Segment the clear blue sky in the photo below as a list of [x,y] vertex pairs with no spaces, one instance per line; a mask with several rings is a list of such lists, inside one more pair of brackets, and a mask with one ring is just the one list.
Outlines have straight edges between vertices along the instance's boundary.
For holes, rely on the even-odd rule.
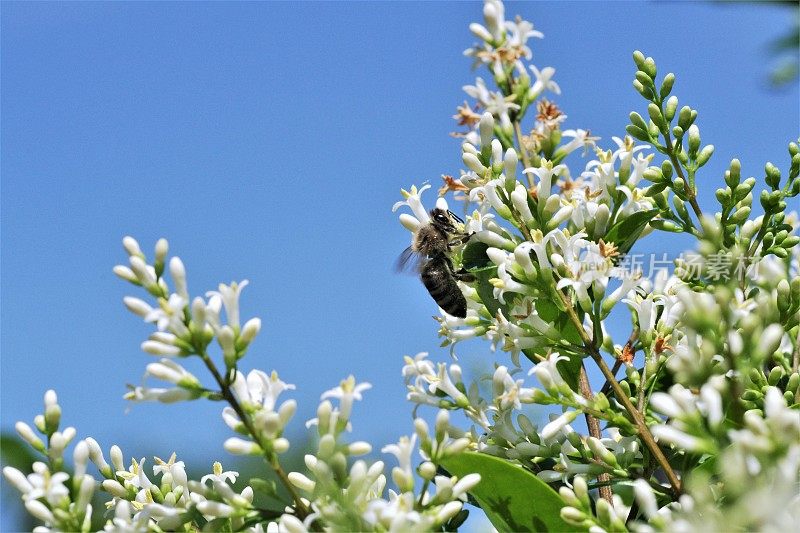
[[[460,87],[475,80],[461,51],[473,42],[466,25],[480,19],[480,3],[2,3],[2,429],[9,430],[17,419],[32,420],[48,387],[58,391],[66,423],[77,427],[79,436],[94,436],[105,449],[118,442],[126,454],[178,455],[209,469],[211,460],[228,458],[221,445],[228,433],[219,416],[221,405],[202,402],[178,406],[136,405],[126,414],[125,383],[138,383],[146,364],[154,360],[138,348],[151,329],[124,309],[120,300],[133,289],[112,276],[111,268],[125,259],[119,239],[130,233],[148,248],[163,235],[188,267],[190,292],[203,293],[221,281],[250,279],[243,298],[243,317],[261,316],[264,327],[244,365],[278,371],[285,380],[298,384],[296,428],[312,416],[320,394],[351,373],[375,385],[354,413],[355,436],[381,446],[412,430],[400,372],[403,355],[428,350],[439,360],[447,358],[436,337],[435,306],[418,280],[393,274],[393,259],[408,245],[408,235],[390,211],[400,188],[459,171],[459,144],[448,136],[455,107],[465,99]],[[623,135],[629,110],[644,112],[643,101],[631,87],[633,48],[655,57],[661,71],[677,73],[675,95],[699,111],[702,137],[717,149],[700,182],[703,204],[709,206],[729,158],[740,157],[745,175],[760,175],[767,159],[786,169],[786,143],[798,135],[797,85],[774,92],[765,81],[771,65],[766,43],[789,29],[790,9],[753,4],[595,2],[507,3],[507,15],[524,14],[546,37],[532,43],[537,67],[554,66],[563,94],[555,99],[568,115],[565,128],[589,128],[611,147],[611,135]],[[489,364],[489,351],[474,345],[463,352],[464,365]],[[650,242],[653,249],[682,247],[683,241]]]

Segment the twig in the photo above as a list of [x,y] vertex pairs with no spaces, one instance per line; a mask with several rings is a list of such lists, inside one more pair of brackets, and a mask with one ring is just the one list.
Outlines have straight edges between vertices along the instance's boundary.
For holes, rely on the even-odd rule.
[[665,473],[676,498],[682,494],[681,483],[679,479],[649,430],[642,415],[631,402],[597,349],[586,333],[580,321],[568,296],[561,292],[557,291],[564,304],[569,317],[578,332],[585,347],[611,386],[618,400],[630,415],[637,428],[637,433]]
[[[598,490],[601,497],[613,505],[613,493],[609,485],[610,479],[609,474],[604,472],[597,477],[598,482],[601,483]],[[582,361],[579,376],[579,386],[582,396],[588,401],[593,400],[593,395],[586,371]],[[586,412],[584,413],[590,435],[597,439],[601,439],[601,431],[598,419]]]
[[[519,146],[519,152],[523,162],[524,168],[528,168],[532,167],[527,151],[523,142],[523,137],[519,121],[515,120],[513,123],[515,132]],[[531,188],[533,185],[530,178],[529,174],[523,172],[524,173],[528,184],[528,188]]]
[[683,181],[686,187],[687,197],[692,208],[700,223],[702,219],[702,211],[696,199],[696,188],[693,182],[691,184],[687,181],[683,171],[683,168],[678,160],[674,150],[674,148],[669,130],[666,130],[663,134],[666,144],[667,153],[678,175]]
[[222,395],[235,411],[249,433],[264,452],[264,458],[287,489],[295,503],[298,518],[303,519],[309,514],[309,509],[295,489],[284,470],[283,470],[274,453],[268,453],[260,435],[254,427],[250,418],[244,411],[236,398],[232,393],[229,386],[217,369],[213,361],[205,351],[201,349],[198,353],[220,387]]

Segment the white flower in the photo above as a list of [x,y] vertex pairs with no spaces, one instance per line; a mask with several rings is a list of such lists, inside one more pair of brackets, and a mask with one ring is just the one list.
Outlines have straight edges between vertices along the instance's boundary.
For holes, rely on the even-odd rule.
[[222,466],[220,462],[214,462],[213,467],[213,473],[205,475],[201,479],[201,484],[206,484],[206,481],[211,480],[212,484],[217,482],[234,484],[239,473],[235,471],[223,471]]
[[574,139],[567,144],[558,148],[559,149],[555,152],[560,155],[567,155],[580,148],[584,148],[587,149],[595,146],[595,141],[599,139],[598,137],[591,136],[589,130],[578,129],[576,130],[565,130],[562,134],[563,137],[571,137]]
[[485,82],[481,77],[477,77],[476,80],[475,85],[464,85],[462,88],[469,96],[477,100],[482,106],[487,107],[491,97],[491,91],[486,86]]
[[238,283],[234,281],[230,285],[220,284],[217,291],[209,291],[205,294],[208,297],[220,296],[226,312],[228,325],[234,328],[239,328],[240,324],[239,317],[239,299],[241,292],[248,284],[248,280],[244,280]]
[[530,88],[528,92],[528,100],[534,100],[546,90],[548,90],[556,94],[560,94],[560,88],[556,82],[551,80],[556,70],[552,67],[545,67],[540,71],[535,65],[530,65],[530,68],[534,75],[536,80]]
[[126,486],[131,486],[136,488],[147,489],[154,485],[153,484],[146,475],[144,468],[145,458],[142,458],[139,463],[134,459],[132,459],[131,465],[128,470],[121,470],[116,472],[116,475],[124,480]]
[[532,167],[524,169],[522,172],[535,175],[539,180],[536,186],[537,196],[539,199],[539,211],[543,212],[545,201],[551,194],[553,182],[553,178],[569,172],[567,168],[564,164],[553,166],[551,162],[543,159],[539,167]]
[[510,112],[519,110],[520,106],[512,101],[516,98],[514,95],[506,97],[500,92],[490,92],[489,99],[486,103],[486,110],[494,115],[499,117],[501,128],[505,131],[509,131],[511,127]]
[[188,488],[188,479],[185,470],[185,465],[183,461],[176,461],[176,455],[174,452],[166,462],[156,456],[154,459],[156,463],[153,467],[153,475],[162,474],[162,479],[161,483],[168,483],[181,486]]
[[158,308],[155,308],[144,317],[145,321],[155,323],[160,332],[167,330],[180,337],[189,336],[189,331],[184,322],[184,310],[188,302],[178,294],[172,293],[167,301],[162,300],[158,302],[162,305]]
[[273,371],[269,376],[261,370],[251,370],[246,377],[238,371],[231,387],[239,402],[246,405],[257,406],[269,411],[274,411],[279,395],[286,390],[295,390],[295,385],[286,383],[280,380],[277,373]]
[[400,489],[404,491],[409,490],[413,490],[414,484],[413,472],[411,462],[411,458],[418,436],[414,434],[410,437],[402,436],[397,444],[393,444],[385,446],[381,449],[382,453],[391,453],[397,458],[399,465],[392,470],[393,479]]
[[636,313],[640,334],[644,342],[648,343],[652,340],[651,335],[655,327],[657,315],[657,308],[658,304],[655,300],[655,295],[651,294],[644,298],[632,291],[631,297],[623,299],[623,302],[628,304],[629,308]]
[[557,395],[567,387],[566,383],[563,379],[557,367],[558,362],[563,361],[568,361],[568,357],[560,355],[558,352],[553,352],[545,360],[538,363],[529,371],[529,375],[534,374],[544,388],[553,395]]
[[[422,204],[421,195],[424,191],[430,188],[431,184],[426,184],[418,190],[416,186],[412,186],[409,191],[401,190],[401,193],[405,199],[405,201],[396,202],[392,208],[393,213],[402,206],[408,206],[412,212],[416,221],[416,227],[426,224],[430,221],[430,215]],[[414,224],[407,220],[402,224],[413,232],[416,228],[411,229]],[[401,214],[401,222],[404,221]],[[408,214],[406,218],[410,217]]]
[[402,374],[407,385],[413,380],[413,387],[419,389],[423,388],[423,384],[430,383],[431,379],[435,377],[436,373],[434,365],[427,358],[429,352],[420,352],[412,358],[409,356],[404,356],[404,365],[402,369]]
[[493,391],[494,401],[497,406],[498,410],[521,409],[521,398],[526,398],[533,395],[531,389],[522,388],[523,379],[514,380],[511,374],[506,367],[501,365],[495,371],[493,375]]
[[507,31],[507,43],[509,47],[520,49],[526,59],[531,59],[532,53],[530,49],[526,44],[530,38],[543,38],[543,33],[534,29],[534,25],[530,21],[519,19],[505,22],[505,27]]
[[353,404],[353,400],[362,400],[361,392],[369,389],[373,386],[369,383],[356,384],[354,376],[351,376],[339,383],[340,385],[323,393],[320,399],[335,398],[340,400],[340,415],[344,420],[349,420]]
[[623,185],[616,188],[616,189],[624,194],[626,198],[623,208],[618,212],[617,219],[621,219],[634,213],[648,210],[653,208],[653,203],[651,199],[644,194],[644,190],[637,188],[629,189],[628,185]]
[[[621,169],[629,169],[633,160],[633,156],[636,152],[650,148],[650,145],[640,145],[636,146],[633,139],[627,135],[624,139],[615,136],[611,138],[618,147],[618,149],[612,153],[612,160],[619,160]],[[652,159],[652,155],[651,155],[643,159],[648,163]],[[630,183],[631,187],[637,183]],[[639,154],[640,158],[643,154]]]

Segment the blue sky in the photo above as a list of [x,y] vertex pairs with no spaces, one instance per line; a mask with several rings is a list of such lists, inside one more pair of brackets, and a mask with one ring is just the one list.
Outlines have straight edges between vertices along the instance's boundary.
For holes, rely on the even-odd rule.
[[[163,235],[188,267],[190,291],[200,295],[222,281],[250,279],[243,297],[243,317],[260,316],[264,326],[243,366],[274,370],[298,387],[297,431],[313,413],[320,394],[351,373],[375,386],[354,414],[355,435],[381,446],[412,430],[400,372],[403,355],[429,350],[438,361],[448,357],[436,338],[435,307],[418,280],[392,273],[394,258],[408,245],[408,235],[390,211],[402,187],[459,171],[461,155],[450,116],[465,97],[460,87],[475,80],[462,51],[474,42],[466,27],[481,18],[479,3],[2,3],[2,429],[38,414],[45,389],[58,390],[66,424],[77,426],[79,436],[94,436],[105,449],[118,442],[127,456],[179,454],[202,469],[227,456],[221,445],[228,433],[219,416],[221,405],[200,402],[177,406],[124,404],[125,383],[138,383],[146,364],[154,360],[138,348],[151,329],[122,308],[121,297],[135,292],[111,274],[112,266],[125,260],[120,238],[132,234],[148,249]],[[797,85],[774,91],[766,82],[771,62],[766,44],[790,27],[790,10],[770,5],[663,2],[507,3],[507,13],[531,19],[546,38],[532,43],[537,67],[554,66],[563,95],[554,98],[568,116],[565,128],[589,128],[609,148],[612,135],[623,135],[629,111],[645,112],[642,99],[631,89],[633,48],[655,57],[661,72],[676,72],[675,95],[698,111],[703,142],[716,144],[716,152],[699,181],[702,205],[710,206],[728,160],[740,157],[744,174],[760,176],[767,159],[786,169],[786,143],[798,135]],[[488,366],[492,356],[483,345],[470,345],[461,355],[466,365]],[[671,252],[689,244],[679,239],[652,240],[643,247]],[[572,172],[579,173],[585,163],[572,159]]]

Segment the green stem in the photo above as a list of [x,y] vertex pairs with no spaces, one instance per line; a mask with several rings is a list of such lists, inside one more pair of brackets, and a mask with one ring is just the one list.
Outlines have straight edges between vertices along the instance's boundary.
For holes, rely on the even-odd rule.
[[295,503],[298,518],[303,519],[308,515],[310,511],[289,479],[286,473],[282,468],[275,453],[268,452],[265,444],[260,434],[255,428],[251,420],[231,391],[229,384],[222,376],[205,350],[199,350],[198,354],[201,358],[219,386],[223,396],[234,410],[251,436],[262,449],[266,461],[284,485]]
[[678,159],[675,153],[674,148],[668,128],[663,134],[666,143],[665,148],[678,176],[682,179],[686,187],[687,197],[692,208],[699,222],[702,218],[703,213],[696,199],[696,189],[692,175],[691,184],[687,179],[683,171],[683,168]]

